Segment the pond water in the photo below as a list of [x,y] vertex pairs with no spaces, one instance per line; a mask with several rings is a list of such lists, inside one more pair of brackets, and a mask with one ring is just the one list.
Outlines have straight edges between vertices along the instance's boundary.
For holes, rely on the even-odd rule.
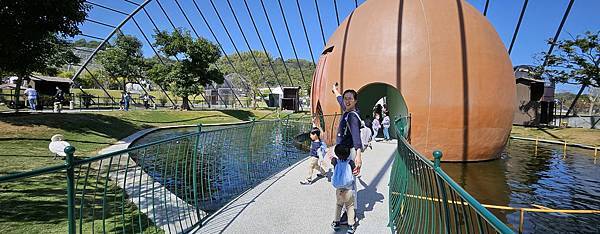
[[[555,209],[573,209],[600,210],[600,157],[594,160],[594,151],[572,147],[568,147],[564,158],[562,145],[557,145],[540,143],[536,154],[535,143],[531,141],[511,140],[499,160],[475,163],[442,163],[442,168],[460,185],[483,204],[535,208],[534,205]],[[600,214],[583,214],[541,213],[525,212],[524,219],[524,233],[600,233]],[[513,226],[515,231],[519,224],[520,212],[516,211],[509,212],[489,209],[503,221],[507,222]]]
[[[595,160],[593,156],[595,151],[569,147],[564,158],[562,146],[540,143],[536,151],[534,142],[518,140],[510,140],[500,159],[475,163],[442,163],[442,168],[460,185],[483,204],[517,207],[535,208],[533,205],[555,209],[571,209],[600,210],[600,157]],[[206,132],[200,139],[204,146],[202,153],[205,162],[202,166],[205,171],[203,181],[211,181],[203,187],[202,209],[209,212],[216,210],[246,190],[261,182],[265,179],[306,157],[306,153],[293,145],[291,138],[307,130],[305,126],[291,125],[281,126],[274,122],[255,125],[250,134],[247,126],[203,127]],[[541,213],[525,212],[524,217],[524,233],[600,233],[600,214],[583,214]],[[196,131],[195,127],[163,130],[152,133],[137,141],[135,146]],[[520,218],[520,212],[489,209],[499,218],[517,230]],[[155,178],[161,178],[161,173],[153,172],[154,168],[145,168]]]
[[[204,127],[198,140],[200,146],[197,153],[196,171],[201,174],[196,185],[200,188],[199,193],[199,205],[202,210],[211,213],[217,210],[248,189],[255,186],[269,177],[306,157],[308,153],[295,145],[295,138],[300,134],[308,131],[307,127],[300,123],[283,123],[275,121],[265,121],[250,124]],[[150,176],[164,185],[171,191],[186,201],[191,202],[193,187],[191,174],[193,170],[193,151],[196,139],[196,134],[170,142],[166,142],[164,148],[168,149],[156,153],[132,156],[144,169]],[[133,143],[132,147],[188,134],[198,131],[195,127],[158,130],[151,133]]]

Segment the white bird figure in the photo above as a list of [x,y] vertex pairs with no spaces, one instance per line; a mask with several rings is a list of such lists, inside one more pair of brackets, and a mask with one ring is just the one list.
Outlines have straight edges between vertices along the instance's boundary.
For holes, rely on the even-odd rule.
[[67,146],[71,146],[68,142],[64,141],[64,136],[60,134],[57,134],[51,137],[51,141],[49,145],[49,150],[53,153],[55,154],[53,158],[53,159],[57,159],[60,156],[64,157],[67,155],[64,151]]

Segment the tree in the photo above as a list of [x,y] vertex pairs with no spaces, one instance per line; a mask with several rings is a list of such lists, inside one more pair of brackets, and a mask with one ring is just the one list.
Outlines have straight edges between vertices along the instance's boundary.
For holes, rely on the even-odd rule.
[[[556,42],[554,46],[558,46],[558,51],[554,54],[542,53],[538,61],[546,61],[546,67],[539,66],[536,72],[540,77],[549,79],[560,83],[577,84],[582,85],[566,115],[568,116],[577,101],[586,87],[591,86],[596,88],[600,87],[600,31],[594,32],[588,31],[583,34],[569,39]],[[550,39],[549,44],[554,43]]]
[[77,63],[78,59],[71,50],[71,45],[65,38],[75,36],[80,32],[78,27],[84,20],[90,7],[82,0],[47,0],[43,1],[0,1],[0,27],[5,33],[0,39],[0,69],[2,73],[15,75],[18,77],[16,86],[15,99],[18,104],[21,85],[24,79],[28,79],[32,72],[40,72],[45,73],[56,72],[58,67],[69,62]]
[[181,108],[189,111],[189,96],[200,94],[203,86],[210,84],[214,82],[222,84],[224,80],[223,74],[217,69],[215,63],[220,58],[221,54],[217,46],[206,39],[201,37],[196,39],[192,38],[189,32],[179,29],[170,33],[163,31],[157,31],[155,35],[155,45],[165,56],[179,58],[175,61],[162,59],[164,63],[160,62],[154,64],[152,68],[148,73],[151,80],[160,85],[166,85],[176,95],[182,97],[183,102]]
[[73,42],[74,46],[77,47],[85,47],[89,48],[94,49],[102,42],[94,40],[86,41],[85,39],[81,38]]
[[109,47],[98,53],[97,58],[98,62],[102,65],[106,74],[111,78],[118,81],[122,80],[121,86],[125,91],[125,86],[128,80],[132,78],[140,78],[143,70],[145,70],[145,63],[143,59],[142,46],[142,42],[135,37],[130,35],[118,34],[116,38],[113,42],[114,46]]

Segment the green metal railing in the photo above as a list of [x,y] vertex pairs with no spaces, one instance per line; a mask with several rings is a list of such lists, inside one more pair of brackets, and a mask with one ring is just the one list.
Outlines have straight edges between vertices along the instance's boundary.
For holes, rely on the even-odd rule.
[[[389,225],[393,232],[402,233],[514,233],[511,229],[485,208],[447,175],[440,167],[442,152],[436,150],[433,154],[435,160],[432,162],[420,154],[408,143],[404,137],[398,137],[398,151],[393,164],[389,185],[389,195],[390,199],[389,208]],[[405,136],[410,122],[410,117],[402,117],[395,120],[394,126],[399,136]]]
[[[89,158],[78,159],[74,157],[75,148],[71,147],[66,148],[67,157],[64,165],[59,165],[22,173],[0,176],[0,188],[8,188],[25,183],[45,181],[53,182],[53,190],[64,191],[47,195],[53,198],[53,202],[31,200],[19,203],[13,209],[22,211],[31,209],[42,210],[50,206],[65,207],[67,212],[60,212],[46,219],[56,223],[64,223],[69,233],[104,233],[108,232],[131,233],[179,233],[186,232],[200,225],[207,217],[232,199],[274,174],[306,157],[306,153],[295,147],[304,142],[298,142],[299,136],[310,131],[310,118],[289,119],[290,118],[270,121],[253,121],[214,130],[203,131],[200,125],[195,132]],[[24,220],[29,217],[20,217]]]

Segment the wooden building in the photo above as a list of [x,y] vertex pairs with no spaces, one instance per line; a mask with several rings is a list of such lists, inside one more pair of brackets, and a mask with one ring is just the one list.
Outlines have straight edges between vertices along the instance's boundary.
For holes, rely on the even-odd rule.
[[527,126],[537,126],[541,124],[550,124],[553,118],[554,102],[554,88],[551,83],[544,80],[535,78],[531,75],[532,67],[527,65],[521,65],[514,68],[516,82],[516,107],[514,115],[513,124]]

